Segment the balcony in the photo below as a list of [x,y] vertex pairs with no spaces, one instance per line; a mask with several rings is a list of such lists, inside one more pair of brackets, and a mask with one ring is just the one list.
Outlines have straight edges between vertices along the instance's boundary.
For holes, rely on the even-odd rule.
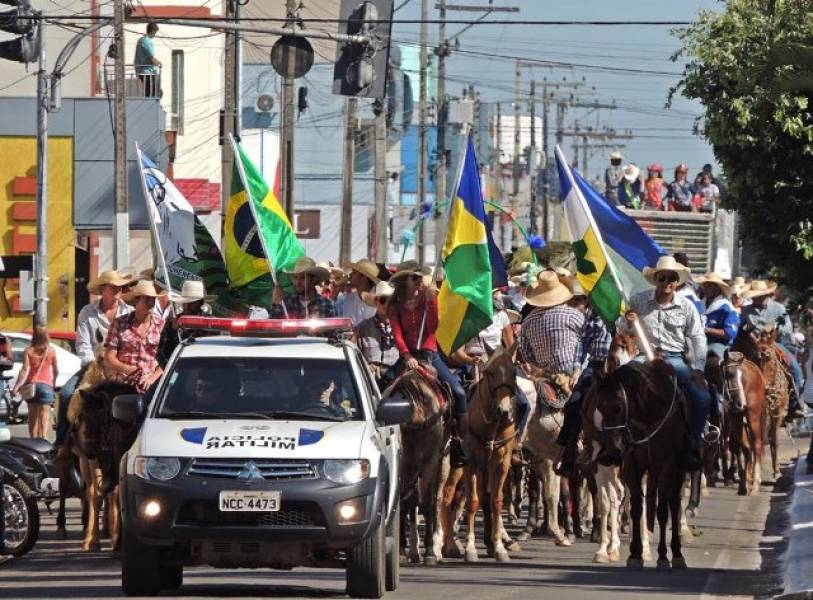
[[[125,98],[161,98],[163,92],[161,84],[161,73],[159,68],[157,73],[137,73],[144,68],[129,63],[125,67]],[[103,70],[102,76],[98,78],[99,86],[97,94],[115,96],[115,79],[112,65],[108,65]]]

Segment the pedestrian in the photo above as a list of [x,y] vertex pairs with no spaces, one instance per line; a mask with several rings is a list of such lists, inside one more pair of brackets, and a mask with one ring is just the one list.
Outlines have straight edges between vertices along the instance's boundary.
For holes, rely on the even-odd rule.
[[[12,345],[5,335],[0,334],[0,398],[3,398],[6,388],[5,372],[14,368],[14,361],[12,351]],[[7,415],[10,415],[10,407],[7,406]]]
[[145,97],[154,97],[158,96],[159,89],[158,80],[159,74],[162,64],[155,56],[154,38],[156,37],[158,30],[158,25],[153,22],[148,22],[146,29],[146,34],[137,41],[134,60],[136,74],[141,82]]
[[664,207],[664,198],[666,194],[666,186],[663,177],[663,168],[660,164],[654,163],[648,166],[648,175],[645,184],[644,208],[652,210],[662,210]]
[[137,282],[127,294],[123,295],[123,299],[134,307],[133,312],[119,317],[111,324],[105,342],[104,364],[113,380],[132,385],[138,393],[143,394],[160,378],[162,371],[158,361],[158,352],[164,321],[154,313],[155,300],[166,293],[159,292],[152,282],[142,280]]
[[688,212],[693,210],[692,200],[693,194],[692,188],[687,178],[688,168],[686,165],[681,163],[676,167],[673,181],[669,184],[667,194],[668,210]]
[[626,207],[633,209],[639,209],[643,201],[645,186],[639,168],[634,164],[630,163],[623,168],[623,176],[618,185],[618,203]]
[[605,192],[604,196],[611,205],[616,206],[619,204],[618,191],[618,187],[623,178],[624,174],[621,164],[623,157],[619,151],[613,151],[610,156],[610,166],[605,170],[604,181]]
[[19,393],[28,406],[28,430],[30,438],[46,438],[50,427],[50,412],[55,400],[54,391],[58,370],[55,350],[51,348],[48,333],[45,327],[35,326],[29,347],[24,351],[23,364],[14,389],[15,394]]
[[719,204],[720,198],[720,191],[717,185],[711,182],[711,178],[709,174],[703,173],[700,179],[700,184],[697,190],[697,194],[699,195],[701,200],[700,205],[700,212],[713,212]]
[[372,290],[363,292],[361,297],[367,306],[374,307],[375,311],[372,316],[361,321],[354,329],[355,340],[372,370],[381,391],[393,383],[396,377],[395,365],[399,360],[400,356],[393,333],[389,313],[389,302],[394,292],[393,287],[387,282],[379,281]]
[[279,285],[275,288],[269,317],[276,319],[285,318],[300,319],[336,317],[336,311],[334,302],[318,293],[316,287],[319,283],[329,279],[330,274],[328,269],[318,266],[314,260],[308,257],[299,257],[292,269],[284,272],[292,277],[294,293],[286,293]]
[[342,297],[341,301],[337,305],[337,312],[339,316],[350,318],[354,327],[363,321],[372,317],[377,310],[365,302],[363,296],[371,290],[380,280],[378,276],[379,270],[377,265],[366,257],[356,262],[349,261],[343,265],[344,270],[349,272],[349,290]]

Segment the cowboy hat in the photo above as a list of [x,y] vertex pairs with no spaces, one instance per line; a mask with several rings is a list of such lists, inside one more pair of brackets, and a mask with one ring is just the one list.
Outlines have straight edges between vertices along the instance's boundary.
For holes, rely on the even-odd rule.
[[556,274],[560,282],[564,284],[572,293],[573,287],[574,279],[573,275],[569,269],[561,267],[555,267],[553,270]]
[[526,294],[526,301],[533,306],[546,308],[556,306],[563,304],[571,299],[574,294],[561,282],[554,271],[544,271],[538,277],[538,285],[534,288],[530,289]]
[[745,292],[748,288],[744,286],[735,284],[730,286],[730,296],[737,296],[742,298]]
[[349,261],[343,264],[343,269],[357,272],[375,284],[379,283],[379,268],[377,264],[371,260],[366,258],[363,258],[356,262]]
[[303,256],[297,259],[293,269],[285,270],[283,272],[290,275],[297,275],[302,274],[314,276],[323,279],[328,279],[330,275],[329,267],[318,265],[312,258]]
[[200,301],[210,303],[215,301],[216,297],[215,295],[206,294],[205,288],[202,281],[194,280],[187,280],[183,282],[180,293],[170,293],[170,301],[176,304],[187,304]]
[[731,282],[731,286],[740,286],[742,293],[750,289],[751,285],[748,281],[747,283],[743,276],[736,276]]
[[379,281],[375,286],[371,292],[362,292],[361,296],[364,303],[372,307],[376,307],[377,298],[382,297],[386,297],[388,298],[392,296],[394,292],[394,288],[387,282]]
[[763,280],[753,280],[750,285],[750,289],[744,292],[742,298],[754,298],[769,295],[773,295],[777,287],[777,283],[769,283]]
[[338,267],[334,266],[332,262],[328,261],[319,261],[315,263],[317,268],[321,268],[327,270],[328,275],[328,279],[332,281],[337,281],[341,279],[345,276],[344,270]]
[[724,296],[729,297],[731,294],[731,286],[725,282],[719,274],[715,272],[708,272],[705,276],[697,277],[694,279],[697,284],[702,285],[708,283],[717,285],[720,289]]
[[105,285],[112,285],[118,287],[122,287],[134,282],[133,275],[122,274],[115,270],[109,270],[103,272],[95,279],[88,283],[87,290],[92,294],[96,294],[97,295],[101,293],[101,287]]
[[636,165],[632,164],[628,164],[623,168],[624,177],[627,181],[631,183],[639,179],[640,173],[640,169]]
[[431,271],[429,268],[420,266],[416,260],[409,260],[399,264],[396,268],[396,272],[390,277],[390,281],[393,281],[398,278],[413,275],[424,277],[430,275]]
[[659,257],[658,261],[655,267],[644,267],[643,274],[647,281],[653,285],[656,283],[655,279],[658,273],[664,271],[670,271],[675,272],[678,276],[678,286],[686,282],[690,274],[689,268],[677,262],[673,256],[668,255],[664,255]]
[[140,280],[127,292],[122,295],[122,299],[129,304],[134,304],[139,297],[145,296],[155,298],[166,296],[166,291],[159,291],[151,281]]
[[617,149],[610,154],[610,160],[623,160],[623,155]]

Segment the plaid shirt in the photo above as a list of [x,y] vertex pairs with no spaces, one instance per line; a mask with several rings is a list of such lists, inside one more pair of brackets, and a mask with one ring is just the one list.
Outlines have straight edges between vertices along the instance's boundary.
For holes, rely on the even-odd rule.
[[[150,374],[160,367],[157,357],[164,321],[154,314],[150,315],[151,321],[143,336],[138,331],[139,326],[135,319],[135,312],[115,318],[108,331],[104,345],[106,349],[116,349],[118,361],[126,365],[133,365],[139,368],[144,374]],[[132,383],[128,376],[121,373],[115,373],[112,379],[126,383]],[[142,394],[146,389],[137,389]]]
[[520,361],[531,363],[539,367],[547,374],[565,373],[570,374],[578,363],[577,349],[581,338],[585,315],[573,308],[563,304],[549,309],[534,309],[522,323],[519,341]]
[[607,358],[612,341],[612,336],[601,318],[595,310],[590,305],[585,314],[585,321],[582,329],[579,350],[577,354],[580,363],[583,363],[588,354],[590,361],[603,361]]
[[[286,294],[283,300],[288,313],[288,318],[296,319],[317,318],[331,318],[337,316],[335,306],[333,301],[319,294],[315,294],[305,303],[298,294]],[[281,319],[286,318],[284,309],[282,304],[275,304],[271,307],[270,318],[277,319]]]

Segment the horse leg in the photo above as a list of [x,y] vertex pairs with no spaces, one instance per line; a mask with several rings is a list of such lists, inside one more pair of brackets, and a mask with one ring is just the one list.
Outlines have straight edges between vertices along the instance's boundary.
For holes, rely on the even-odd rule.
[[781,474],[778,465],[778,438],[780,426],[780,417],[771,417],[771,423],[769,433],[769,439],[771,454],[771,460],[774,482],[779,479]]
[[443,556],[453,558],[459,558],[463,556],[463,549],[455,534],[455,500],[458,487],[465,471],[461,468],[457,468],[452,471],[444,484],[441,497],[440,518],[440,524],[443,534],[443,545],[442,552]]
[[[610,467],[598,465],[596,476],[596,483],[598,490],[598,501],[595,510],[599,517],[598,531],[600,532],[600,545],[593,558],[593,563],[606,563],[610,561],[608,550],[611,541],[608,529],[608,521],[610,517],[611,507],[609,477]],[[594,534],[596,531],[596,526],[594,523]]]
[[120,551],[120,534],[121,530],[120,519],[120,507],[118,501],[118,485],[116,485],[112,491],[107,495],[106,500],[109,506],[108,517],[108,526],[112,549],[115,552]]
[[516,520],[511,524],[515,524],[518,520],[521,514],[522,501],[523,495],[523,489],[524,473],[525,469],[524,465],[518,465],[512,468],[512,475],[514,482],[514,489],[513,506],[516,517]]
[[510,560],[508,552],[503,544],[503,537],[504,529],[502,521],[503,495],[499,493],[502,489],[511,467],[510,462],[511,454],[510,447],[501,449],[505,455],[498,462],[489,474],[489,488],[495,492],[490,494],[490,503],[486,508],[491,514],[491,528],[490,532],[494,557],[499,562],[506,562]]
[[480,504],[483,514],[483,543],[486,549],[486,554],[489,558],[494,556],[494,545],[492,539],[492,531],[494,519],[491,510],[493,493],[489,490],[490,477],[490,473],[480,472],[478,479],[482,480],[480,496]]
[[539,482],[540,478],[537,472],[538,467],[538,463],[534,463],[529,467],[528,480],[528,514],[526,526],[517,539],[520,541],[525,541],[530,540],[538,524],[538,509],[540,497]]
[[670,491],[668,499],[669,511],[671,513],[672,527],[671,545],[672,557],[672,567],[675,569],[686,569],[687,567],[685,559],[682,554],[680,530],[681,500],[679,486],[675,485]]
[[658,498],[657,499],[657,507],[656,511],[659,528],[659,538],[657,568],[659,570],[669,570],[671,566],[669,561],[666,541],[667,527],[667,523],[669,515],[669,499],[665,491],[665,484],[657,487]]
[[400,520],[399,553],[401,560],[406,560],[407,529],[408,514],[410,509],[409,505],[409,501],[402,497],[401,502],[401,509]]
[[467,530],[465,552],[465,558],[466,562],[475,562],[479,560],[475,542],[475,519],[480,503],[480,495],[481,491],[480,478],[474,471],[474,467],[467,467],[467,479],[469,494],[469,500],[467,508]]
[[413,500],[410,504],[408,512],[409,522],[409,548],[408,559],[411,564],[419,564],[421,560],[418,524],[418,499],[415,495]]
[[[601,489],[597,481],[598,474],[587,473],[587,483],[592,505],[592,521],[591,542],[596,543],[601,543],[601,527],[602,517],[600,513]],[[598,469],[603,468],[599,465],[597,465]]]
[[560,477],[560,491],[559,514],[560,522],[564,529],[564,535],[572,541],[574,540],[573,521],[571,512],[572,504],[572,499],[570,483],[569,479],[565,477]]
[[686,512],[688,517],[695,517],[697,514],[700,502],[701,492],[701,478],[702,472],[699,470],[691,473],[690,478],[689,491],[690,497]]
[[[688,516],[690,516],[690,509],[688,508],[682,512],[680,519],[680,533],[683,543],[690,544],[693,540],[694,536],[688,524]],[[685,489],[689,485],[684,478],[683,482],[679,488],[678,494],[682,496]],[[691,516],[695,516],[693,512],[691,512]]]
[[560,495],[560,477],[554,472],[553,460],[545,459],[542,464],[542,477],[545,490],[545,497],[547,509],[547,532],[554,537],[556,545],[567,546],[571,546],[571,541],[564,536],[559,528],[558,517],[558,511]]
[[627,561],[627,567],[631,569],[639,569],[643,568],[641,529],[643,513],[643,495],[641,485],[641,475],[638,471],[636,465],[629,465],[633,475],[631,478],[627,478],[630,494],[630,519],[632,532],[630,546],[630,555]]
[[582,521],[581,514],[582,505],[581,500],[581,486],[582,480],[577,470],[576,474],[569,478],[569,489],[571,492],[571,504],[572,510],[573,532],[574,536],[579,539],[583,537]]
[[82,546],[83,550],[90,552],[98,552],[100,549],[99,519],[102,501],[102,497],[99,492],[97,478],[97,468],[94,461],[90,461],[83,457],[80,461],[80,472],[85,483],[85,493],[87,498],[88,510],[88,521],[85,529],[83,542]]

